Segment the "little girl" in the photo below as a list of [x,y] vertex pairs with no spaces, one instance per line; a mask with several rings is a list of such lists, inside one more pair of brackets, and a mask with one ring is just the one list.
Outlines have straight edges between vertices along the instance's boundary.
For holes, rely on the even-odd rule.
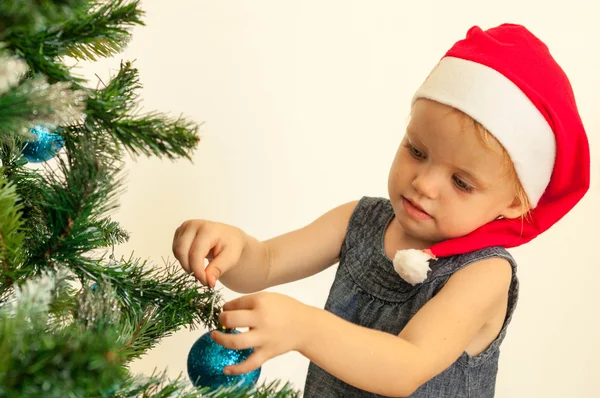
[[284,295],[264,292],[246,295],[225,304],[219,320],[227,328],[250,328],[238,335],[213,332],[213,340],[232,349],[254,347],[255,351],[245,362],[223,369],[228,374],[248,373],[273,357],[295,349],[310,360],[304,397],[494,397],[500,347],[517,303],[518,285],[515,262],[506,249],[526,243],[552,226],[576,205],[588,190],[590,168],[588,143],[569,81],[544,44],[522,25],[504,24],[485,31],[476,26],[450,48],[414,95],[409,125],[390,169],[388,187],[389,199],[366,197],[337,207],[301,229],[261,242],[235,227],[203,220],[188,220],[176,230],[172,249],[184,269],[212,288],[218,280],[236,292],[251,293],[313,275],[339,262],[337,272],[324,310],[310,307]]

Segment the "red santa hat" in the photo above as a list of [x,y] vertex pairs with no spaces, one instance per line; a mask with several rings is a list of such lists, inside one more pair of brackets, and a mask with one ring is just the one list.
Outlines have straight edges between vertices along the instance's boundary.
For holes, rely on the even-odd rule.
[[499,219],[486,224],[467,235],[438,243],[425,250],[402,250],[397,252],[394,261],[395,268],[402,278],[414,285],[426,279],[430,261],[442,257],[466,253],[492,246],[515,247],[528,242],[552,226],[575,206],[588,190],[590,181],[590,160],[588,140],[579,114],[571,85],[565,73],[551,55],[547,46],[523,26],[514,24],[504,24],[485,31],[476,26],[471,28],[464,39],[456,42],[444,56],[415,94],[412,103],[423,97],[458,109],[483,125],[504,147],[510,156],[532,208],[529,219]]

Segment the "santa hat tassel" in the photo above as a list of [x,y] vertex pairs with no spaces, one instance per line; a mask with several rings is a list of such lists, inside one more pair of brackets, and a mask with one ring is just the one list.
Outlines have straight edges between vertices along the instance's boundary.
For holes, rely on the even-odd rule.
[[395,271],[408,283],[414,286],[415,285],[423,282],[427,277],[428,273],[430,270],[429,264],[430,260],[437,260],[437,258],[429,249],[423,250],[408,249],[397,251],[393,261]]

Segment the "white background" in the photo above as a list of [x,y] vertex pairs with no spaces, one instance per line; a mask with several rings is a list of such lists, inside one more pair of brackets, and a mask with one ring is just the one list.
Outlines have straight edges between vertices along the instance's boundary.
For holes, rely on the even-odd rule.
[[[502,350],[497,386],[497,397],[593,397],[600,389],[598,358],[600,354],[598,308],[600,297],[597,247],[600,242],[599,134],[598,90],[600,86],[600,28],[597,1],[508,0],[492,2],[477,0],[439,1],[251,1],[143,0],[146,27],[136,28],[129,49],[115,58],[82,65],[80,72],[96,85],[96,74],[103,79],[115,74],[121,59],[134,60],[141,73],[143,109],[184,115],[201,124],[201,141],[192,162],[139,158],[128,165],[127,191],[121,198],[121,208],[115,217],[131,235],[130,241],[118,249],[122,255],[133,254],[160,265],[173,259],[171,246],[174,229],[187,218],[205,218],[233,224],[262,240],[302,226],[331,208],[364,195],[387,196],[387,172],[405,128],[411,96],[444,52],[474,24],[485,29],[504,22],[522,23],[543,40],[570,77],[592,150],[592,188],[579,205],[553,228],[525,246],[511,250],[520,267],[521,292],[517,310]],[[204,330],[181,330],[131,366],[134,373],[166,369],[173,377],[186,372],[187,351]],[[334,267],[312,278],[273,289],[312,305],[323,306],[335,271]],[[260,380],[287,380],[302,389],[308,360],[292,352],[265,363]],[[226,299],[238,296],[224,288]]]

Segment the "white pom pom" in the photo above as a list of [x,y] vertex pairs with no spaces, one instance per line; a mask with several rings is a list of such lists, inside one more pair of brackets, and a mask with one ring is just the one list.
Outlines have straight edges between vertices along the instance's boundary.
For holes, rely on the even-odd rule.
[[404,250],[398,250],[393,261],[395,271],[408,283],[414,286],[415,285],[424,281],[427,277],[428,272],[430,271],[429,260],[436,258],[430,253],[431,252],[413,249],[408,249]]

